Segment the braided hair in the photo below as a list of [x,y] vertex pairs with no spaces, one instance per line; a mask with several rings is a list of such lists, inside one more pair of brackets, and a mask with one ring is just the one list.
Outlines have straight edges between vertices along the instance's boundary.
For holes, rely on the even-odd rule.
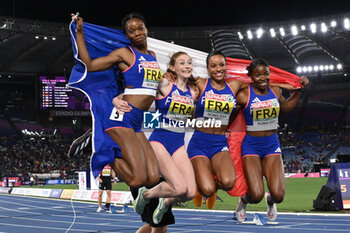
[[251,62],[249,66],[246,67],[247,72],[248,70],[248,75],[250,78],[252,74],[254,69],[258,66],[261,65],[268,67],[269,67],[269,66],[268,62],[264,59],[260,58],[257,58],[255,59]]

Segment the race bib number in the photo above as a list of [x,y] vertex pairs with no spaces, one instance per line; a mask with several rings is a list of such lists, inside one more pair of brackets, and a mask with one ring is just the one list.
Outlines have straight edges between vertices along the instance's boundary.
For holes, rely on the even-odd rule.
[[176,95],[173,94],[171,104],[170,104],[168,112],[166,116],[168,119],[175,120],[186,120],[192,113],[194,106],[193,100],[191,97]]
[[110,169],[104,169],[102,172],[102,176],[110,176],[111,174],[111,173]]
[[236,102],[235,98],[231,95],[221,95],[207,92],[205,95],[205,101],[204,114],[203,116],[207,118],[212,118],[217,120],[221,120],[221,121],[223,125],[227,125],[229,121],[231,113],[236,106]]
[[270,99],[272,100],[261,101],[263,102],[252,103],[251,106],[250,110],[253,115],[253,125],[256,126],[261,126],[273,124],[278,124],[278,119],[280,108],[279,103],[277,99]]
[[112,110],[111,114],[109,118],[110,120],[117,121],[123,121],[123,118],[124,114],[120,114],[116,108],[114,107]]
[[144,77],[142,85],[142,87],[150,88],[155,89],[159,88],[158,87],[159,81],[160,81],[162,77],[162,73],[161,70],[160,70],[157,62],[141,62],[141,64],[144,70]]

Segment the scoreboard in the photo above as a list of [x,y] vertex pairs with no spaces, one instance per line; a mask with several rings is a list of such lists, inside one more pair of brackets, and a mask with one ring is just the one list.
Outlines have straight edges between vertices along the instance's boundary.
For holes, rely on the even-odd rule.
[[350,163],[335,163],[337,164],[332,164],[330,169],[330,173],[328,177],[327,186],[331,188],[336,191],[336,193],[334,197],[334,202],[332,205],[337,209],[350,209]]
[[83,93],[78,90],[66,87],[67,82],[65,77],[57,76],[52,77],[44,76],[40,76],[40,109],[44,110],[46,109],[77,110],[89,110],[89,102],[87,97]]
[[342,199],[344,209],[350,209],[350,168],[340,168],[342,169],[337,169],[338,173],[339,182]]

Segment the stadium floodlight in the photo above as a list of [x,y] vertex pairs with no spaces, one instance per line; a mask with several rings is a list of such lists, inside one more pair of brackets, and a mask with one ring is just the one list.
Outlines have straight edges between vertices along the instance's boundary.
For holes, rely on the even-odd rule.
[[259,28],[256,32],[258,40],[260,37],[261,39],[261,37],[263,33],[264,32],[262,28]]
[[306,30],[306,26],[304,25],[302,25],[301,28],[302,31],[305,31]]
[[311,23],[310,25],[310,29],[312,33],[316,33],[317,29],[317,27],[315,23]]
[[270,28],[270,33],[271,37],[275,37],[276,36],[276,32],[275,32],[274,28]]
[[279,29],[281,36],[285,36],[285,31],[283,27],[282,27]]
[[297,26],[293,25],[291,28],[291,31],[294,36],[295,36],[299,33],[298,32]]
[[242,32],[239,32],[237,33],[240,40],[242,40],[244,38],[242,34],[240,33]]
[[325,23],[321,23],[321,31],[324,33],[326,33],[328,29]]
[[253,36],[251,31],[249,29],[247,32],[248,39],[253,39]]
[[312,73],[333,71],[335,69],[339,70],[343,69],[342,63],[341,65],[340,63],[336,65],[331,64],[327,65],[318,65],[310,66],[312,65],[306,66],[299,66],[296,68],[296,72],[299,73]]
[[335,20],[332,20],[330,25],[332,26],[330,27],[334,27],[332,28],[336,27],[337,23]]
[[344,21],[344,28],[346,29],[350,29],[350,22],[349,18],[345,18]]

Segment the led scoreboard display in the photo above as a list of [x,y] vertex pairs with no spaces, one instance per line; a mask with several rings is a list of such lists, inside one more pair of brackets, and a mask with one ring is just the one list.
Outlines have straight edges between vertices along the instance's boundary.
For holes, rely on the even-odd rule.
[[342,198],[343,206],[344,209],[350,209],[350,168],[345,168],[340,169],[337,169],[340,188]]
[[54,77],[40,76],[40,109],[47,109],[82,110],[89,110],[89,102],[83,93],[77,90],[66,87],[67,82],[65,77],[61,77],[57,76]]
[[334,163],[336,164],[332,164],[330,169],[330,173],[328,177],[327,186],[333,189],[336,193],[334,197],[334,201],[331,205],[336,209],[340,210],[341,209],[350,209],[350,163]]

